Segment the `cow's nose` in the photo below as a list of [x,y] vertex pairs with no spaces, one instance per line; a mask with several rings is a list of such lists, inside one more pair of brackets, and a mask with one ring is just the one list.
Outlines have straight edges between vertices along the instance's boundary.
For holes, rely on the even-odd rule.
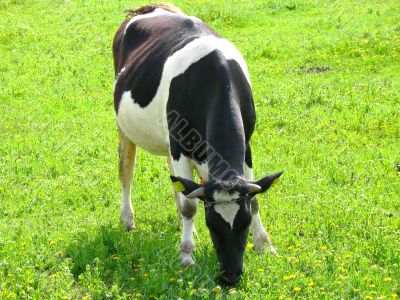
[[241,276],[242,272],[234,273],[227,273],[225,272],[221,277],[221,281],[225,284],[230,285],[234,284],[239,281]]

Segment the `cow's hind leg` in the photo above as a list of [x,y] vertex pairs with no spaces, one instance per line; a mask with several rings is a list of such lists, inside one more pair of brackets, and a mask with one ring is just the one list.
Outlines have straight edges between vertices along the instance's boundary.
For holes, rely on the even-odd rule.
[[134,213],[131,201],[131,184],[134,172],[135,163],[136,159],[136,146],[119,128],[119,136],[120,140],[119,147],[119,175],[122,187],[122,204],[120,217],[125,226],[126,230],[130,231],[135,228],[134,219]]

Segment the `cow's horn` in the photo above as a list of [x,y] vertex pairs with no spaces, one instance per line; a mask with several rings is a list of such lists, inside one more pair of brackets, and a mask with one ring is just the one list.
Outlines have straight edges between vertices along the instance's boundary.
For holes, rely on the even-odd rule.
[[203,197],[204,195],[204,187],[200,187],[198,188],[187,195],[185,196],[188,198],[194,198]]
[[253,183],[247,183],[246,187],[249,193],[252,193],[261,191],[262,188],[258,185]]

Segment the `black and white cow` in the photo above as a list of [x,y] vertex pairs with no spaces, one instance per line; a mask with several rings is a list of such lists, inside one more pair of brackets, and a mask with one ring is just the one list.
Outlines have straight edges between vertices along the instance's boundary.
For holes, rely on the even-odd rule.
[[[239,280],[243,270],[243,258],[248,232],[251,227],[255,249],[263,252],[265,242],[270,248],[271,252],[276,253],[260,219],[256,194],[266,191],[282,172],[267,176],[257,181],[253,181],[251,150],[249,141],[255,127],[255,112],[248,70],[242,55],[230,42],[222,38],[199,19],[184,14],[177,8],[167,4],[155,4],[142,7],[130,13],[116,33],[113,44],[115,75],[114,103],[120,138],[119,167],[123,198],[121,216],[127,230],[134,228],[133,211],[131,201],[130,188],[136,156],[136,145],[154,154],[167,156],[172,180],[174,184],[178,216],[182,218],[183,226],[180,253],[181,262],[186,265],[193,264],[192,252],[194,248],[193,234],[195,217],[199,200],[205,203],[205,217],[222,269],[222,280],[229,284]],[[194,169],[203,180],[202,185],[192,181]]]

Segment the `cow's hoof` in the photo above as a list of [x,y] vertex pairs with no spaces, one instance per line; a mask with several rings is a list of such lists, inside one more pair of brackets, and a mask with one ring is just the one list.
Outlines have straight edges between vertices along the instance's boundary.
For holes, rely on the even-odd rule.
[[126,231],[130,232],[128,231],[132,231],[136,229],[135,225],[133,221],[128,222],[122,221],[126,230]]
[[135,229],[135,225],[133,217],[133,212],[127,211],[122,211],[120,217],[121,221],[124,225],[126,230],[129,231],[131,231]]
[[194,261],[191,255],[192,254],[183,253],[182,252],[180,256],[182,265],[187,266],[195,265],[194,264],[195,262]]
[[190,240],[185,240],[187,241],[182,241],[180,247],[180,253],[181,263],[186,266],[193,265],[194,263],[194,261],[191,254],[193,251],[195,247],[194,243]]
[[278,254],[275,248],[271,245],[270,247],[270,251],[271,255],[278,255]]

